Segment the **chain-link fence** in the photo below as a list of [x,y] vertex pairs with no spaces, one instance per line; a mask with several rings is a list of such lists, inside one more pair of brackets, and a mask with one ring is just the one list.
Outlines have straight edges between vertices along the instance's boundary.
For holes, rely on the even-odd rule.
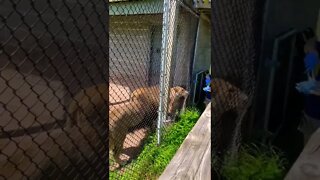
[[[132,178],[136,177],[137,173],[128,166],[132,160],[136,159],[143,148],[143,142],[150,135],[158,132],[160,136],[168,123],[167,119],[173,120],[174,114],[174,109],[181,109],[187,96],[187,92],[190,88],[190,80],[191,76],[190,65],[193,59],[193,53],[196,35],[197,23],[197,17],[188,10],[182,7],[178,1],[170,0],[166,5],[165,16],[163,13],[163,1],[154,1],[110,2],[109,16],[110,18],[110,36],[109,43],[110,47],[109,52],[110,56],[109,69],[110,77],[109,97],[110,101],[109,107],[110,153],[110,171],[114,172],[118,172],[119,178],[123,172],[130,173]],[[163,120],[161,131],[158,122],[159,112],[158,114],[159,106],[162,113],[160,116]]]
[[252,99],[255,92],[255,68],[258,57],[260,30],[260,23],[262,12],[261,8],[263,3],[255,0],[240,0],[229,1],[224,0],[220,1],[212,1],[212,55],[213,95],[213,126],[212,135],[214,163],[212,165],[213,169],[219,169],[226,151],[233,154],[237,151],[241,140],[241,129],[244,129],[244,133],[250,131],[250,126],[244,126],[244,120],[252,103]]
[[1,16],[0,29],[1,47],[0,62],[0,179],[107,179],[107,125],[106,121],[107,99],[107,79],[108,37],[106,28],[107,12],[107,4],[103,1],[91,1],[83,0],[67,1],[63,0],[51,1],[22,1],[15,0],[11,1],[1,1],[0,18]]

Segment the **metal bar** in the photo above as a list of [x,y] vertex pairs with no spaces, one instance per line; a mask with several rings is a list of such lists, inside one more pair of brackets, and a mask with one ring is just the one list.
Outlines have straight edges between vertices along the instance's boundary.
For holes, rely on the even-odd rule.
[[194,53],[192,63],[191,61],[192,65],[191,66],[192,70],[190,71],[191,73],[190,83],[192,86],[191,90],[193,90],[192,93],[193,91],[192,97],[193,95],[192,100],[193,105],[195,100],[196,83],[193,83],[193,74],[194,66],[197,56],[198,43],[199,39],[200,20],[198,19],[197,25],[196,40],[194,48]]
[[294,59],[295,51],[296,37],[295,35],[291,41],[291,49],[289,57],[289,63],[287,75],[285,90],[283,107],[282,114],[282,118],[280,124],[280,125],[275,132],[276,135],[278,135],[283,127],[286,119],[286,115],[288,102],[288,99],[291,87],[290,87],[293,68]]
[[180,4],[178,5],[182,5],[180,6],[182,7],[189,12],[198,18],[200,17],[199,13],[195,11],[195,10],[191,8],[182,1],[178,0],[176,1]]
[[[198,51],[197,53],[197,51],[199,35],[199,28],[200,20],[198,17],[197,22],[197,28],[195,36],[195,42],[193,46],[193,57],[191,61],[190,60],[189,76],[189,80],[190,92],[193,92],[194,88],[195,88],[195,84],[193,82],[193,74],[194,66],[197,56]],[[189,102],[193,103],[194,101],[194,95],[191,93],[189,94],[192,94],[190,99],[189,97]]]
[[[273,88],[275,77],[276,67],[273,66],[271,69],[270,77],[268,86],[267,99],[265,112],[264,129],[267,133],[268,130],[270,115],[272,99],[273,92]],[[279,42],[284,39],[296,33],[296,31],[294,28],[293,30],[280,37],[279,37],[275,40],[273,53],[272,56],[272,61],[277,62],[278,62],[277,56],[278,54]]]
[[164,0],[163,9],[163,19],[162,38],[161,57],[161,61],[160,80],[160,92],[158,116],[157,127],[157,144],[159,145],[161,141],[160,142],[161,136],[160,134],[161,132],[162,119],[164,112],[164,97],[165,87],[166,67],[167,55],[166,57],[167,51],[167,36],[168,30],[169,10],[169,4],[170,0]]
[[166,70],[165,85],[164,105],[164,111],[163,115],[162,120],[166,120],[167,118],[167,112],[168,106],[169,100],[168,102],[169,96],[169,91],[171,83],[170,84],[172,64],[174,53],[174,45],[176,41],[175,41],[177,37],[177,30],[176,32],[177,26],[177,17],[179,13],[179,8],[176,0],[171,0],[169,6],[169,17],[168,26],[167,43],[168,43],[166,47],[167,49],[166,53],[167,57],[166,65],[167,69]]

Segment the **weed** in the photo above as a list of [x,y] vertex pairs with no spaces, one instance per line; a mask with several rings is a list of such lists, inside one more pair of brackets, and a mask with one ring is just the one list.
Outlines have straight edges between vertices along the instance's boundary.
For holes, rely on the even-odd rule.
[[283,157],[281,153],[273,148],[263,147],[265,146],[258,147],[252,144],[253,145],[248,145],[241,148],[239,153],[235,159],[227,158],[224,165],[222,169],[222,175],[228,180],[274,180],[283,179],[284,172],[285,168],[285,162]]

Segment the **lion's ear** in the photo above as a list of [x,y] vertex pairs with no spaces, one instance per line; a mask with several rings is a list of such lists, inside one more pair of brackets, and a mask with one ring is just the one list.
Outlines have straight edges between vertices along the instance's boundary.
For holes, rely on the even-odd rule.
[[179,91],[179,86],[178,88],[177,86],[173,88],[175,93],[178,93]]
[[178,91],[176,87],[172,87],[174,88],[171,88],[169,92],[171,93],[169,95],[170,97],[171,98],[175,97]]

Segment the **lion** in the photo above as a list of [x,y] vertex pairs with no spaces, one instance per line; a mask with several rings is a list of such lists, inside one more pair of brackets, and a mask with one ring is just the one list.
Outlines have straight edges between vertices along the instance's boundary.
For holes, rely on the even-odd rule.
[[[0,171],[0,177],[11,179],[24,179],[26,175],[30,179],[47,179],[50,177],[56,179],[68,179],[76,177],[74,173],[79,172],[80,167],[74,165],[80,165],[86,169],[88,174],[95,171],[94,167],[105,166],[108,162],[97,161],[97,156],[101,159],[106,156],[107,148],[107,135],[106,104],[108,86],[104,84],[99,85],[93,86],[81,91],[74,96],[67,108],[68,113],[71,117],[66,117],[66,126],[62,128],[52,129],[46,129],[36,134],[30,134],[26,132],[26,135],[16,137],[0,139],[2,154],[0,161],[1,166]],[[92,173],[95,179],[107,174],[101,171],[96,174]],[[68,172],[73,172],[72,176]],[[58,126],[64,126],[62,124]]]
[[[113,155],[116,162],[119,166],[123,165],[127,162],[121,162],[119,157],[123,149],[123,144],[126,137],[131,128],[143,122],[151,122],[151,126],[155,127],[157,117],[157,113],[159,106],[159,95],[160,91],[158,86],[153,86],[151,87],[146,87],[137,89],[131,93],[130,100],[129,102],[115,108],[110,111],[109,115],[109,146],[111,151],[113,151]],[[170,89],[169,108],[169,113],[175,113],[181,109],[182,105],[181,105],[184,101],[180,100],[187,97],[188,93],[184,88],[177,86]]]
[[[58,140],[65,143],[58,143],[58,146],[61,146],[61,152],[57,150],[57,152],[53,159],[56,163],[56,164],[60,169],[70,163],[75,164],[81,162],[87,166],[107,165],[107,162],[97,162],[96,157],[102,158],[106,156],[107,148],[107,132],[108,128],[107,123],[107,112],[108,84],[99,84],[81,90],[73,97],[67,107],[66,118],[66,123],[64,129],[65,132],[60,135]],[[45,171],[49,170],[51,172],[55,169],[50,162],[43,164]],[[65,155],[69,156],[68,160],[66,159]]]
[[[159,98],[160,90],[159,86],[150,86],[152,87],[142,88],[137,89],[131,93],[131,98],[143,96],[144,98],[148,100],[147,107],[144,108],[148,108],[147,119],[151,119],[153,121],[151,121],[153,129],[156,125],[155,124],[155,120],[157,116],[157,112],[159,105]],[[167,108],[167,113],[170,119],[174,120],[177,114],[182,111],[189,93],[189,92],[182,87],[178,86],[177,86],[170,88],[169,95],[169,100]]]
[[248,101],[248,97],[242,90],[228,82],[222,79],[218,78],[213,78],[211,82],[212,104],[212,113],[214,117],[213,120],[213,132],[215,132],[212,137],[214,144],[216,144],[216,148],[215,152],[223,154],[231,142],[233,137],[237,122],[236,122],[238,117],[242,111]]
[[171,91],[170,96],[171,101],[169,101],[168,110],[168,115],[170,118],[170,119],[174,121],[176,118],[184,109],[189,92],[184,89],[184,88],[177,86],[171,89],[174,91]]
[[[134,91],[130,97],[130,101],[119,106],[113,107],[113,109],[109,111],[109,150],[113,151],[113,155],[116,162],[120,165],[124,164],[119,157],[122,150],[124,141],[129,129],[136,126],[144,120],[147,119],[154,123],[156,121],[158,106],[159,108],[159,87],[153,86],[154,87],[141,88]],[[107,92],[108,84],[99,84],[85,89],[84,89],[77,93],[71,101],[67,109],[69,115],[67,119],[67,127],[71,128],[75,126],[79,127],[90,140],[94,141],[94,138],[99,138],[99,135],[105,133],[107,127],[103,128],[106,121],[106,107],[108,95]],[[181,106],[182,99],[187,96],[188,92],[181,87],[176,87],[170,88],[169,113],[176,113]],[[94,118],[99,119],[95,122],[89,121]],[[83,144],[81,139],[79,139],[79,145]],[[101,131],[97,131],[98,127]],[[87,145],[85,144],[80,147]]]
[[141,100],[135,99],[129,102],[121,104],[121,106],[117,106],[110,111],[109,114],[109,150],[113,152],[113,156],[116,162],[119,166],[121,166],[125,164],[125,162],[121,162],[120,155],[123,149],[123,144],[128,133],[130,128],[138,125],[141,121],[145,115],[146,111],[144,111],[143,102],[145,101]]

